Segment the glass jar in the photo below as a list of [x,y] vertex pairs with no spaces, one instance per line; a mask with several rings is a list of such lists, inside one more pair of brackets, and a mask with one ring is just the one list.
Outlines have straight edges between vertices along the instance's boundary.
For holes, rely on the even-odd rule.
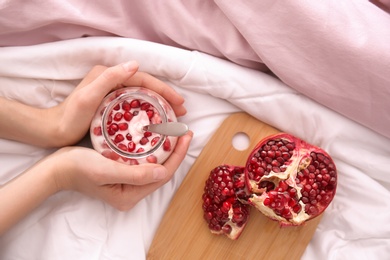
[[155,124],[170,122],[176,122],[177,119],[171,106],[165,99],[155,92],[145,88],[139,87],[126,87],[114,91],[107,95],[102,102],[93,118],[90,129],[90,134],[93,147],[97,151],[106,157],[116,161],[132,165],[147,163],[155,163],[162,164],[170,155],[176,145],[177,137],[163,135],[142,130],[144,125]]

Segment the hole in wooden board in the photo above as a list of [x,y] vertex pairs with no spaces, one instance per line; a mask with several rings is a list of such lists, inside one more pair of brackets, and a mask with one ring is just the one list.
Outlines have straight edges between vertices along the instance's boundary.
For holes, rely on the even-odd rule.
[[232,139],[232,146],[237,150],[242,151],[247,150],[250,144],[250,139],[248,135],[246,133],[242,132],[239,132],[235,134]]

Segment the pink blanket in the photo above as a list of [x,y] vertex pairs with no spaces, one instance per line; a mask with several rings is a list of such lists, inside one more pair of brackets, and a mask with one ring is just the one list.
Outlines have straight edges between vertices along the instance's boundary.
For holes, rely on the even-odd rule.
[[26,45],[96,35],[113,35],[141,39],[204,52],[218,57],[222,57],[241,65],[265,71],[269,69],[286,84],[326,106],[386,136],[390,137],[390,46],[390,16],[386,11],[390,4],[388,0],[375,0],[376,6],[367,0],[315,1],[306,0],[298,1],[234,1],[230,0],[198,1],[117,1],[113,4],[104,0],[90,1],[71,0],[65,1],[17,1],[4,1],[0,6],[0,46]]

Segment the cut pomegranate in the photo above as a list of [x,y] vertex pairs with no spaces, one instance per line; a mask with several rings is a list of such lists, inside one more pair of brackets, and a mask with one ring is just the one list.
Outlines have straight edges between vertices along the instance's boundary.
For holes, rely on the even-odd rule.
[[335,196],[337,184],[337,174],[336,167],[331,157],[323,149],[307,143],[297,137],[284,133],[269,136],[260,141],[250,154],[244,167],[221,165],[212,170],[204,188],[203,203],[204,217],[207,222],[212,233],[225,234],[232,239],[237,239],[245,226],[249,213],[249,205],[253,206],[266,216],[279,222],[281,226],[298,226],[321,214],[328,206]]
[[245,187],[245,184],[243,180],[244,174],[244,167],[239,167],[226,165],[222,165],[213,169],[210,173],[209,177],[206,181],[203,196],[203,204],[204,218],[207,222],[212,233],[217,234],[223,234],[234,240],[239,237],[247,222],[250,213],[249,206],[240,202],[236,195],[241,193],[241,189]]
[[281,225],[299,225],[310,219],[316,217],[324,211],[332,200],[335,194],[337,183],[337,174],[335,165],[331,157],[322,149],[307,143],[298,138],[288,134],[280,133],[266,138],[259,142],[248,158],[245,169],[245,174],[250,195],[248,201],[264,214],[272,219],[279,221]]

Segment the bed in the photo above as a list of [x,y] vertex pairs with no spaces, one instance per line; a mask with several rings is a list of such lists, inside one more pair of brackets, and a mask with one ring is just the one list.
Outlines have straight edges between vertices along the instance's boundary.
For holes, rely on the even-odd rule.
[[[327,150],[335,160],[339,174],[339,183],[336,196],[324,215],[302,259],[388,259],[390,255],[390,180],[389,176],[390,156],[390,67],[389,63],[390,15],[368,1],[360,1],[309,5],[263,1],[252,6],[241,3],[234,6],[242,12],[234,12],[231,1],[218,1],[185,5],[180,2],[168,4],[142,25],[129,29],[125,25],[132,22],[122,11],[131,9],[135,14],[133,20],[162,7],[158,3],[128,4],[118,1],[118,6],[111,6],[106,16],[96,17],[106,7],[104,1],[98,1],[94,8],[86,9],[87,1],[56,3],[48,1],[45,6],[26,4],[26,11],[16,8],[18,1],[6,1],[1,4],[0,33],[0,95],[39,107],[49,107],[61,102],[95,64],[110,66],[129,60],[138,60],[141,70],[151,74],[166,82],[185,97],[188,113],[179,120],[186,123],[195,134],[188,154],[172,180],[127,212],[119,212],[102,202],[75,192],[61,192],[50,198],[0,238],[0,259],[145,259],[159,224],[172,198],[202,149],[219,126],[232,113],[244,111],[262,121],[306,140]],[[40,159],[54,151],[6,140],[0,140],[0,184],[3,185]],[[207,31],[208,17],[194,24],[189,17],[194,18],[197,9],[207,10],[219,23]],[[177,19],[184,19],[182,24],[168,26],[172,11],[178,11]],[[54,10],[42,18],[37,10],[46,7]],[[325,36],[328,31],[333,31],[332,45]],[[336,26],[341,23],[352,30],[344,31]],[[299,14],[304,17],[290,21],[287,18]],[[310,36],[314,35],[317,44],[310,44]],[[80,145],[91,146],[87,137]],[[224,27],[226,35],[214,34]],[[21,19],[28,22],[26,27],[19,26]],[[165,30],[156,30],[158,20]],[[297,30],[306,25],[304,34]],[[114,13],[117,20],[109,20]]]

